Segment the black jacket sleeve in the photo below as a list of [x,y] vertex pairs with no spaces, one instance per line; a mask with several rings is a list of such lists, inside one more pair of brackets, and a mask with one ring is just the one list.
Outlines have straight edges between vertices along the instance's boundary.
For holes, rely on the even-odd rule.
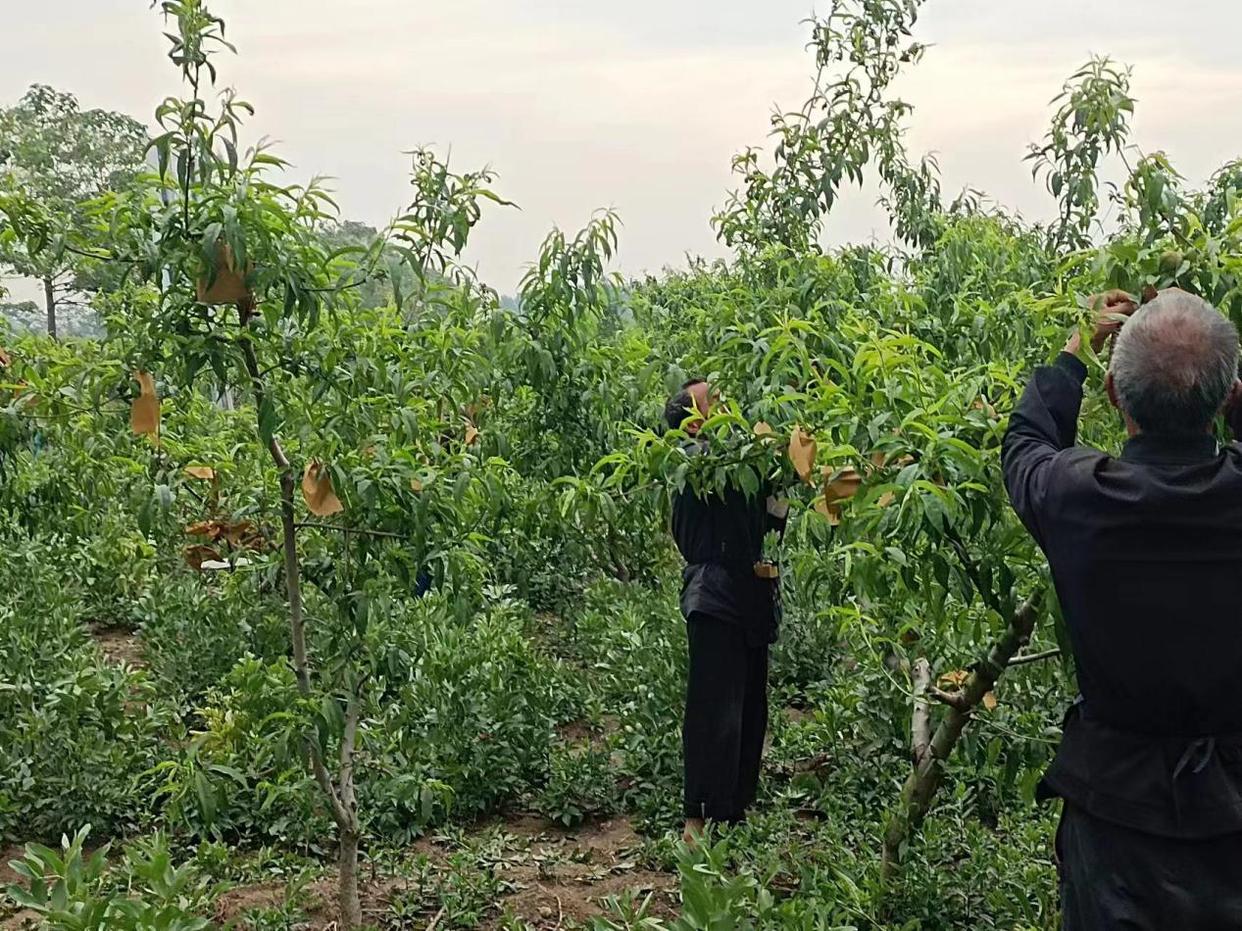
[[1087,374],[1086,366],[1075,356],[1062,352],[1053,365],[1040,367],[1034,373],[1010,419],[1002,446],[1002,464],[1005,482],[1011,502],[1020,519],[1039,543],[1043,544],[1039,518],[1050,487],[1053,460],[1057,453],[1074,445],[1082,398],[1082,386]]

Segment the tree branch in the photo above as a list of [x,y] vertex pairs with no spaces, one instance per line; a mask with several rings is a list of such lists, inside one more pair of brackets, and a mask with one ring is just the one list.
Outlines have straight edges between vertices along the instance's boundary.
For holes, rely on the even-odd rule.
[[1008,667],[1012,667],[1039,662],[1048,659],[1060,657],[1063,652],[1058,648],[1038,653],[1021,655],[1016,656],[1009,660]]
[[947,692],[933,685],[929,685],[925,693],[935,700],[965,713],[969,713],[969,708],[966,703],[963,692]]
[[407,535],[390,532],[356,528],[315,522],[298,522],[295,526],[299,529],[317,529],[384,538],[399,539],[409,539]]
[[354,762],[357,734],[361,712],[361,703],[360,694],[362,686],[361,681],[351,693],[347,705],[344,720],[344,729],[340,745],[339,758],[339,783],[341,804],[348,820],[341,826],[355,835],[359,830],[354,781]]
[[[942,718],[929,743],[928,750],[917,763],[905,782],[897,808],[890,816],[884,837],[882,856],[882,877],[887,880],[895,872],[903,846],[911,834],[923,821],[944,775],[945,765],[974,711],[1021,648],[1029,641],[1036,618],[1036,607],[1042,599],[1041,591],[1022,604],[1010,618],[1006,630],[971,672],[962,690],[951,697],[948,713]],[[937,698],[940,690],[930,687],[927,693]]]
[[932,671],[929,661],[922,656],[914,663],[912,675],[914,700],[911,726],[912,740],[912,757],[917,766],[929,750],[932,733],[931,728],[931,705],[927,697],[928,692],[932,687]]
[[982,575],[961,538],[951,526],[946,526],[946,537],[957,554],[968,577],[984,602],[1003,618],[1006,613],[1003,606],[992,587],[983,583]]
[[[1167,225],[1169,233],[1186,249],[1193,249],[1194,245],[1179,229],[1174,217],[1161,206],[1158,211],[1161,217]],[[1132,181],[1135,173],[1125,153],[1124,148],[1118,147],[1118,153]]]
[[130,264],[138,264],[138,260],[130,259],[125,259],[106,253],[88,251],[66,244],[63,247],[64,251],[77,256],[100,261],[115,262],[122,262]]

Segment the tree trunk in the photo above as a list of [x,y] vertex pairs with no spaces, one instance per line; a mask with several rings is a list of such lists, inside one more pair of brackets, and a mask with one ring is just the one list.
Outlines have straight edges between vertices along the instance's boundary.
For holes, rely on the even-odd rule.
[[53,340],[57,339],[56,299],[54,282],[52,278],[43,278],[46,314],[47,332],[49,337]]
[[[334,783],[317,740],[308,738],[306,742],[311,771],[325,797],[338,830],[340,875],[340,931],[355,931],[361,923],[357,867],[361,833],[355,793],[353,772],[357,730],[361,712],[359,695],[356,687],[348,703],[340,749],[339,782]],[[295,472],[279,440],[274,434],[267,439],[268,452],[279,471],[282,535],[293,664],[299,692],[303,698],[310,698],[312,693],[300,580],[300,563],[296,537]],[[266,395],[266,388],[249,332],[243,332],[240,343],[244,365],[250,378],[257,411],[262,409]],[[237,304],[242,331],[248,331],[254,304],[245,301]]]
[[355,929],[361,927],[362,923],[358,873],[359,832],[341,830],[339,844],[339,926],[343,929]]
[[[915,667],[915,707],[912,725],[915,764],[903,787],[898,807],[890,816],[884,839],[882,855],[882,878],[885,882],[895,874],[904,845],[926,816],[944,773],[945,765],[973,713],[1015,655],[1029,641],[1034,625],[1037,599],[1033,598],[1023,604],[1009,620],[1006,631],[971,673],[961,692],[947,695],[930,686],[930,669],[923,660]],[[929,693],[948,705],[948,711],[931,737],[927,739],[929,707],[926,698]]]

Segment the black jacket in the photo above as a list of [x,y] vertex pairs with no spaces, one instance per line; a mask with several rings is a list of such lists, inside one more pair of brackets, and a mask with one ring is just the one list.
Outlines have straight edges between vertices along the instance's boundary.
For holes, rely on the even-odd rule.
[[[763,541],[767,531],[783,529],[784,522],[768,514],[766,501],[771,489],[765,486],[752,496],[732,487],[720,494],[699,495],[688,486],[674,495],[672,509],[672,534],[685,563],[680,607],[686,619],[697,613],[740,626],[753,646],[776,641],[779,614],[776,581],[757,577],[754,566],[763,558]],[[686,445],[689,456],[704,455],[707,449],[699,442]]]
[[1155,834],[1193,838],[1242,831],[1242,449],[1232,444],[1220,450],[1210,434],[1180,439],[1139,436],[1128,441],[1119,459],[1074,443],[1086,368],[1072,355],[1061,354],[1054,365],[1037,369],[1010,421],[1002,456],[1005,480],[1014,508],[1047,557],[1072,644],[1082,699],[1067,716],[1062,745],[1044,783],[1044,792],[1064,797],[1099,817]]

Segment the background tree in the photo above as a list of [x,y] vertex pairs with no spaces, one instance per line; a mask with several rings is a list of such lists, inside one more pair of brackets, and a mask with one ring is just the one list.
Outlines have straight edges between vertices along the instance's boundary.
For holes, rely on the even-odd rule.
[[[1242,169],[1232,161],[1198,189],[1161,153],[1141,154],[1130,142],[1126,68],[1091,63],[1070,80],[1032,167],[1059,174],[1056,220],[1032,225],[972,192],[943,198],[934,162],[908,154],[891,74],[918,57],[912,0],[835,0],[813,28],[816,81],[807,105],[777,119],[769,154],[739,157],[738,190],[716,221],[738,255],[626,282],[609,273],[617,235],[611,214],[546,238],[515,298],[503,299],[461,266],[462,248],[493,194],[488,169],[461,174],[426,148],[412,154],[414,199],[387,228],[343,222],[320,184],[293,185],[275,153],[239,147],[250,106],[216,83],[224,26],[197,0],[166,0],[173,60],[188,88],[159,107],[158,169],[81,210],[98,225],[67,241],[114,278],[92,299],[108,338],[58,342],[0,324],[0,813],[0,843],[68,837],[61,853],[31,847],[6,900],[60,927],[145,931],[332,922],[331,906],[305,884],[340,883],[339,926],[543,928],[572,886],[598,931],[724,928],[1055,928],[1059,917],[1051,845],[1057,814],[1033,799],[1076,683],[1045,561],[1005,500],[998,458],[1006,418],[1030,372],[1085,315],[1085,296],[1115,286],[1136,294],[1178,283],[1242,320]],[[789,487],[790,523],[779,552],[785,617],[772,657],[772,739],[754,816],[692,851],[677,851],[685,632],[677,613],[678,565],[664,521],[673,487],[754,489],[774,475]],[[836,194],[871,173],[896,236],[890,245],[823,246]],[[708,376],[726,399],[701,433],[718,455],[686,459],[674,433],[655,430],[667,395],[692,374]],[[35,255],[61,242],[55,214],[17,183],[0,183],[0,241]],[[629,819],[649,843],[614,849],[529,838],[529,812],[568,826]],[[1079,436],[1114,451],[1124,434],[1101,389],[1102,360],[1092,358]],[[283,900],[237,916],[239,882]],[[122,666],[111,635],[121,631],[146,668]],[[84,852],[85,823],[92,843],[126,837],[122,853]],[[600,884],[634,886],[609,905]],[[227,386],[237,406],[212,403]]]
[[[393,302],[394,286],[409,291],[414,275],[401,265],[399,253],[390,246],[382,250],[382,272],[359,281],[356,290],[358,306],[363,309],[374,309],[387,306]],[[366,223],[352,220],[342,220],[326,226],[319,234],[326,250],[332,253],[348,250],[360,251],[365,254],[384,239],[378,229]]]
[[41,206],[51,222],[51,246],[34,253],[19,241],[0,242],[0,266],[42,283],[48,333],[55,338],[58,329],[57,310],[74,295],[99,289],[107,279],[95,273],[95,259],[66,243],[87,221],[80,204],[102,193],[126,187],[143,167],[148,130],[128,115],[102,109],[82,110],[74,95],[43,85],[33,85],[15,106],[0,111],[0,184],[21,192]]
[[40,309],[35,302],[27,300],[18,302],[8,302],[0,301],[0,319],[5,320],[12,328],[20,330],[33,330],[38,320]]

